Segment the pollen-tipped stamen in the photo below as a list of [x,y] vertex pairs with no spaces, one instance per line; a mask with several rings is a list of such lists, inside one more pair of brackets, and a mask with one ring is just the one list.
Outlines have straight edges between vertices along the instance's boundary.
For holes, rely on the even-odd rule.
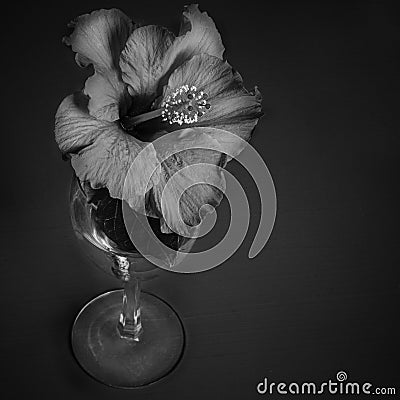
[[172,124],[176,123],[179,125],[196,123],[211,107],[210,103],[207,103],[208,94],[201,90],[199,92],[196,86],[183,85],[166,97],[162,104],[160,109],[155,110],[132,117],[124,117],[121,122],[124,128],[129,130],[142,123],[161,116],[163,121]]
[[197,122],[199,118],[203,116],[206,111],[210,109],[211,105],[206,100],[209,96],[202,91],[198,91],[196,86],[183,85],[167,96],[162,104],[163,108],[162,116],[164,121],[168,122],[170,124],[176,123],[180,125],[184,124],[191,124]]

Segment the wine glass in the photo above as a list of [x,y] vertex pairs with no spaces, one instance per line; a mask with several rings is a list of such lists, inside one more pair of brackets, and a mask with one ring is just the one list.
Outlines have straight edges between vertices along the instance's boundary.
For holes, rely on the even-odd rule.
[[[111,197],[106,188],[93,190],[88,183],[82,182],[74,175],[72,180],[70,194],[70,211],[73,229],[89,257],[101,268],[124,282],[124,289],[109,291],[95,298],[85,305],[76,318],[72,330],[72,346],[75,357],[84,370],[97,380],[110,386],[121,388],[134,388],[150,384],[162,378],[172,371],[181,358],[185,344],[185,336],[182,322],[171,306],[155,295],[141,291],[141,282],[156,275],[157,268],[139,253],[130,240],[122,214],[122,201]],[[148,220],[153,231],[164,244],[174,250],[189,251],[194,241],[175,234],[161,234],[159,220],[149,216]],[[147,231],[137,228],[137,235],[145,235]]]

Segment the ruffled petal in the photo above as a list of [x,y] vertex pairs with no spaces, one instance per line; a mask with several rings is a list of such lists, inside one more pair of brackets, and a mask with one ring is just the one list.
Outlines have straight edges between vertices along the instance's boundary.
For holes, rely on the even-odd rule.
[[129,91],[133,97],[133,113],[139,113],[148,107],[154,99],[158,90],[159,81],[165,70],[164,62],[166,54],[176,36],[165,28],[151,25],[138,28],[131,34],[121,55],[120,62],[120,67],[122,71],[122,78],[129,86]]
[[[60,105],[56,114],[55,131],[56,141],[63,152],[71,154],[71,163],[80,180],[89,182],[93,188],[107,187],[112,197],[122,199],[125,178],[129,179],[126,183],[128,189],[126,193],[132,204],[144,203],[145,194],[154,183],[145,178],[151,175],[159,166],[154,147],[150,144],[142,142],[124,132],[117,123],[97,120],[89,115],[86,106],[85,97],[81,94],[76,94],[67,97]],[[130,168],[136,157],[142,151],[146,162],[134,171]]]
[[228,63],[210,55],[202,54],[193,57],[188,61],[176,69],[171,76],[165,89],[163,98],[159,100],[158,107],[166,97],[170,95],[178,88],[184,85],[195,86],[198,91],[204,91],[207,95],[207,102],[211,106],[209,110],[205,110],[204,115],[198,118],[198,122],[190,124],[190,126],[196,126],[213,127],[229,131],[237,135],[246,140],[250,139],[251,133],[262,114],[261,105],[261,95],[256,87],[253,94],[244,88],[242,79],[240,75],[232,69]]
[[95,71],[94,75],[88,78],[85,85],[85,92],[90,98],[88,105],[90,115],[108,121],[114,121],[124,114],[130,105],[130,98],[126,86],[121,77],[119,66],[119,58],[127,40],[133,29],[133,25],[130,19],[118,9],[100,10],[79,17],[70,24],[74,29],[69,37],[64,38],[64,42],[69,45],[76,54],[76,62],[81,66],[93,65]]
[[[166,222],[162,227],[162,231],[166,233],[173,231],[184,236],[189,236],[191,227],[195,226],[201,221],[200,212],[201,207],[206,204],[216,207],[221,201],[225,187],[225,182],[221,167],[225,166],[226,158],[224,151],[230,154],[237,154],[242,148],[242,140],[230,133],[219,129],[211,128],[190,128],[173,132],[152,143],[161,162],[161,169],[157,181],[150,192],[154,206],[158,212],[157,216]],[[170,190],[165,191],[167,182],[174,176],[173,185],[170,185]],[[162,201],[163,192],[165,196],[164,205]]]
[[132,114],[138,114],[148,107],[157,96],[161,94],[162,87],[166,84],[171,73],[179,66],[197,54],[208,54],[222,59],[224,51],[221,37],[213,21],[206,12],[200,12],[197,5],[191,5],[184,8],[182,25],[178,37],[164,28],[156,26],[145,26],[137,29],[131,34],[121,55],[120,64],[123,80],[129,84],[129,91],[133,98]]
[[200,12],[196,3],[185,7],[182,23],[179,35],[174,42],[169,51],[166,69],[172,71],[177,67],[195,55],[200,54],[207,54],[222,59],[225,48],[224,48],[221,37],[214,22],[206,12]]

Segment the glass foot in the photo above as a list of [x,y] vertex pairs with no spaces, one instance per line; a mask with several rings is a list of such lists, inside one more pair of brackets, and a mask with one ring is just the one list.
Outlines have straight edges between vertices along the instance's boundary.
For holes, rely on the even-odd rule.
[[150,384],[162,378],[172,371],[179,361],[183,353],[185,338],[183,327],[181,321],[176,313],[167,303],[155,296],[145,292],[141,293],[140,303],[143,332],[139,341],[121,338],[117,326],[122,307],[123,290],[115,290],[103,294],[90,301],[79,313],[74,323],[72,331],[72,347],[76,358],[85,371],[99,381],[107,385],[120,388],[134,388]]

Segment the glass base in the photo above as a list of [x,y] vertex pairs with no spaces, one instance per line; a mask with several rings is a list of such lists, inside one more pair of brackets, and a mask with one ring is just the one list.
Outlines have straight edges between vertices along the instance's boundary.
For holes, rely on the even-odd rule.
[[122,307],[123,290],[115,290],[103,294],[90,301],[79,313],[74,323],[72,331],[72,347],[76,358],[84,370],[97,380],[107,385],[120,388],[132,388],[144,386],[157,381],[172,371],[182,357],[185,340],[184,330],[181,321],[176,313],[167,303],[155,296],[142,291],[140,296],[141,308],[141,317],[143,332],[138,342],[131,339],[121,339],[117,326]]

